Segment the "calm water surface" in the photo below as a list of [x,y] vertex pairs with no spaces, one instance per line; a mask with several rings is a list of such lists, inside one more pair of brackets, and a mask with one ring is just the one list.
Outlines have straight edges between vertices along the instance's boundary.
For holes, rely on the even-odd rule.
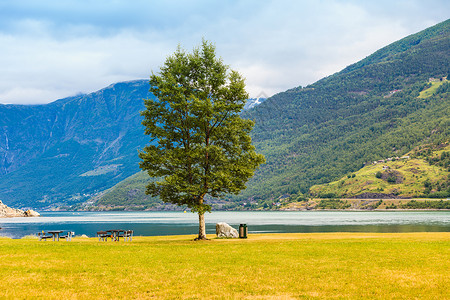
[[[362,212],[340,211],[286,212],[218,212],[206,213],[206,225],[207,233],[215,233],[215,223],[220,222],[225,222],[236,228],[242,223],[246,223],[250,233],[277,233],[300,232],[450,232],[450,211],[402,212]],[[41,217],[35,218],[12,218],[0,219],[0,235],[15,238],[19,238],[45,230],[55,230],[74,231],[76,235],[85,234],[89,236],[95,236],[97,231],[112,229],[133,229],[136,235],[150,236],[155,235],[161,235],[198,234],[198,218],[196,214],[179,212],[43,212]]]

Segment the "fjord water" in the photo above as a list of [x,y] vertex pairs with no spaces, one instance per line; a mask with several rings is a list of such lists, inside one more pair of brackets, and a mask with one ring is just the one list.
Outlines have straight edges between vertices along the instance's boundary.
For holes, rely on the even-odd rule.
[[[249,233],[297,233],[317,232],[450,232],[450,211],[401,211],[379,212],[329,211],[295,212],[268,212],[244,211],[240,212],[232,211],[216,211],[206,214],[206,225],[207,233],[215,233],[215,224],[219,222],[225,222],[236,228],[242,223],[248,224]],[[129,229],[134,230],[135,234],[144,236],[198,234],[198,219],[196,214],[179,212],[42,212],[41,217],[33,218],[12,218],[0,219],[0,235],[15,238],[19,238],[42,231],[55,230],[74,231],[76,235],[84,234],[91,237],[95,236],[97,231],[113,229]]]

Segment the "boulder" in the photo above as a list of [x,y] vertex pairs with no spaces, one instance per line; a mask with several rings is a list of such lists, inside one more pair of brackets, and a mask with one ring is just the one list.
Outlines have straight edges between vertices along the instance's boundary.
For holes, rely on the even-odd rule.
[[35,217],[40,216],[40,214],[32,210],[24,211],[20,209],[17,209],[11,208],[2,203],[1,199],[0,202],[0,218],[3,217]]
[[40,215],[39,213],[33,210],[28,210],[24,212],[26,217],[39,217]]
[[238,231],[226,223],[222,222],[216,224],[216,233],[217,237],[222,238],[220,237],[233,238],[239,238]]

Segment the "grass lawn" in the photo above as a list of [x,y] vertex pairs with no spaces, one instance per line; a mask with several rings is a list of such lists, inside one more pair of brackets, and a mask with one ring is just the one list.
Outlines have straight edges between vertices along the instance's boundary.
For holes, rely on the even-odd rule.
[[231,239],[214,239],[197,242],[191,241],[195,236],[135,237],[132,242],[101,242],[93,238],[75,238],[70,242],[42,242],[32,239],[14,240],[0,237],[0,298],[24,298],[87,299],[128,298],[239,299],[243,298],[274,299],[304,298],[309,299],[337,298],[366,299],[450,299],[450,233],[403,233],[399,234],[357,233],[317,233],[311,234],[251,234],[247,240]]
[[449,81],[447,80],[443,80],[445,81],[439,81],[431,82],[431,87],[427,89],[420,92],[419,98],[423,98],[423,99],[431,97],[441,85]]
[[[412,158],[412,159],[392,161],[376,164],[370,164],[354,173],[355,177],[349,178],[346,176],[336,181],[325,184],[312,186],[310,190],[314,195],[332,193],[341,198],[351,197],[365,193],[399,194],[405,197],[417,197],[417,195],[422,195],[425,191],[425,182],[427,181],[433,184],[434,187],[448,180],[450,173],[445,169],[435,165],[431,165],[422,159]],[[395,172],[402,178],[401,183],[389,183],[387,180],[376,177],[377,172],[384,173]],[[450,146],[448,146],[434,155],[443,153],[441,152],[450,150]],[[384,165],[390,168],[387,170],[383,170]],[[432,192],[436,192],[435,188]]]

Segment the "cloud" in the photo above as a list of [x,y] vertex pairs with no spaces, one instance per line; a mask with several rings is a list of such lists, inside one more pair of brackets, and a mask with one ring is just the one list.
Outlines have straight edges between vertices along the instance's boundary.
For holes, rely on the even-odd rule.
[[[9,64],[10,68],[7,71],[8,76],[0,81],[0,99],[6,102],[33,103],[39,103],[46,102],[81,92],[88,92],[117,81],[125,80],[138,77],[145,78],[145,72],[149,70],[151,65],[158,62],[152,62],[152,57],[158,56],[167,49],[158,49],[158,46],[148,49],[148,45],[138,38],[127,34],[119,34],[108,38],[79,38],[62,41],[56,41],[48,37],[28,38],[25,43],[23,39],[0,36],[0,44],[7,43],[12,50],[0,56],[0,64],[4,66]],[[48,91],[53,91],[54,95],[49,98],[52,94]],[[136,57],[143,57],[137,61]]]
[[166,56],[171,54],[179,43],[188,50],[199,44],[203,37],[216,43],[218,54],[223,57],[224,61],[247,78],[247,89],[252,97],[264,92],[269,95],[300,85],[306,85],[340,70],[346,66],[361,59],[389,43],[446,19],[450,6],[446,1],[363,1],[323,1],[319,0],[293,1],[154,1],[118,1],[94,0],[72,1],[26,0],[22,1],[1,1],[0,6],[0,62],[2,69],[0,76],[0,103],[44,103],[82,92],[91,92],[117,81],[146,78],[162,64]]

